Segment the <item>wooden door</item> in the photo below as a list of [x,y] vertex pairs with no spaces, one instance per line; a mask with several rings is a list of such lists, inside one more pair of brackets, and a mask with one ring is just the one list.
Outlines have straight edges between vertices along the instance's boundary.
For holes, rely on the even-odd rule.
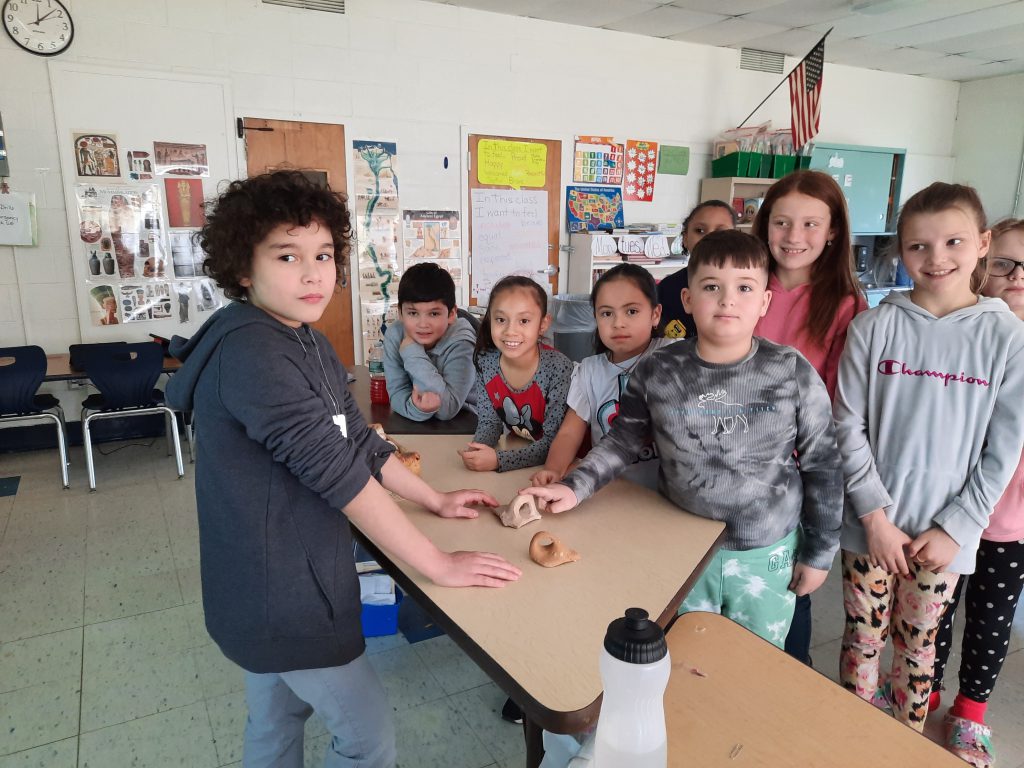
[[[543,186],[522,185],[520,189],[529,190],[545,189],[547,193],[548,270],[546,276],[542,273],[532,276],[539,282],[548,279],[552,295],[558,290],[559,251],[559,230],[561,207],[561,142],[557,140],[549,140],[470,134],[468,138],[469,160],[468,180],[469,198],[469,213],[467,227],[470,255],[468,266],[471,274],[473,267],[472,249],[473,245],[473,233],[472,228],[473,212],[472,205],[474,189],[513,189],[508,185],[486,184],[479,181],[478,147],[481,140],[492,140],[530,143],[545,145],[547,149]],[[470,304],[476,304],[471,288]],[[472,276],[469,285],[473,286]]]
[[[247,157],[247,174],[251,176],[282,168],[294,168],[302,171],[319,183],[325,183],[334,191],[345,193],[347,188],[345,139],[343,126],[339,125],[249,118],[243,118],[243,124]],[[334,294],[320,320],[313,325],[328,338],[342,362],[350,368],[354,363],[354,342],[349,274],[353,271],[348,263],[341,283],[335,287]],[[350,258],[356,255],[353,247]]]

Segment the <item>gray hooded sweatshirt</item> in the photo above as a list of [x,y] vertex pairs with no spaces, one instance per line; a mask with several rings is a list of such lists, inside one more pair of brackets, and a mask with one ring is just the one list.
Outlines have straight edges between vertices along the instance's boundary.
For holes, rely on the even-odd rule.
[[[425,421],[433,417],[443,420],[453,419],[464,406],[475,412],[475,370],[472,358],[476,340],[476,333],[469,321],[458,317],[438,342],[429,350],[418,344],[410,344],[403,348],[404,330],[401,322],[396,322],[387,329],[384,340],[384,368],[392,410],[410,420]],[[441,396],[441,406],[437,412],[425,412],[416,407],[410,399],[414,385],[420,392],[435,392]]]
[[962,547],[948,569],[949,573],[973,574],[978,543],[989,516],[1016,468],[1024,441],[1024,327],[1001,299],[980,298],[976,304],[938,318],[912,302],[906,293],[890,293],[877,308],[858,315],[851,323],[840,367],[834,412],[846,483],[846,498],[841,546],[860,555],[868,552],[865,531],[859,518],[883,507],[890,521],[913,538],[932,527],[940,527]]

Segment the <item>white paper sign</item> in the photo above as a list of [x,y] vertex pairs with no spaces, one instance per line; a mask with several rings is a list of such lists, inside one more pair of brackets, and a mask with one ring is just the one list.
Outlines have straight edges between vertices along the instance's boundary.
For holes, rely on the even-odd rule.
[[36,245],[35,198],[34,194],[10,193],[0,193],[0,245],[11,245],[32,246]]
[[485,303],[494,284],[506,275],[517,274],[531,277],[543,286],[548,282],[541,272],[548,266],[548,243],[547,190],[516,190],[472,189],[472,281],[473,295],[480,304]]

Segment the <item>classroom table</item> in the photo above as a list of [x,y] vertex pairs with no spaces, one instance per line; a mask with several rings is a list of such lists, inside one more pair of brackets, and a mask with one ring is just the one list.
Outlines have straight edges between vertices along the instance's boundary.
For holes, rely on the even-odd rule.
[[434,418],[421,422],[408,419],[392,411],[389,405],[374,404],[370,402],[369,372],[366,366],[354,366],[349,371],[357,378],[348,384],[349,388],[356,400],[357,405],[368,422],[380,423],[387,434],[392,435],[420,434],[439,435],[474,435],[478,416],[471,410],[464,408],[451,420],[444,421]]
[[[557,733],[576,733],[595,724],[602,690],[598,662],[607,625],[631,606],[642,607],[666,627],[724,534],[724,524],[685,513],[651,490],[617,479],[575,510],[557,515],[545,513],[542,519],[517,530],[505,527],[485,508],[476,520],[438,518],[412,502],[400,501],[413,523],[444,551],[481,550],[498,553],[523,570],[523,577],[501,589],[438,587],[404,562],[386,556],[357,529],[357,537],[391,576],[503,690],[523,708],[528,766],[537,766],[542,756],[541,728]],[[536,467],[503,473],[467,471],[455,451],[466,443],[463,437],[452,435],[404,435],[400,441],[404,448],[422,453],[422,475],[437,489],[482,488],[506,504],[525,486]],[[581,555],[580,561],[549,569],[533,563],[527,554],[531,538],[541,530],[555,534]]]
[[[61,381],[81,379],[89,379],[88,374],[84,371],[72,368],[70,364],[70,355],[66,353],[47,355],[47,370],[43,381]],[[162,369],[162,373],[173,373],[183,364],[178,359],[165,355]]]
[[[742,768],[791,766],[850,766],[962,768],[966,765],[946,750],[744,628],[716,614],[696,612],[682,615],[666,634],[673,667],[664,700],[668,740],[668,767],[673,768]],[[836,659],[822,661],[836,665]]]

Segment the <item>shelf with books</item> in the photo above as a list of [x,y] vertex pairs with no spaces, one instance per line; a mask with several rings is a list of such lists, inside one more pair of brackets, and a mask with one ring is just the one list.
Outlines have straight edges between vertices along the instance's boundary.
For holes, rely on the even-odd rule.
[[[683,267],[684,261],[671,255],[671,244],[678,236],[674,233],[668,235],[664,232],[623,233],[611,235],[599,232],[571,233],[569,240],[568,257],[567,292],[580,294],[589,293],[594,283],[603,272],[622,263],[634,263],[650,271],[657,281]],[[661,236],[666,239],[653,248],[647,248],[648,238]],[[613,244],[595,237],[614,238]],[[628,244],[622,244],[621,237],[631,238]],[[622,250],[634,254],[634,259],[623,254]]]

